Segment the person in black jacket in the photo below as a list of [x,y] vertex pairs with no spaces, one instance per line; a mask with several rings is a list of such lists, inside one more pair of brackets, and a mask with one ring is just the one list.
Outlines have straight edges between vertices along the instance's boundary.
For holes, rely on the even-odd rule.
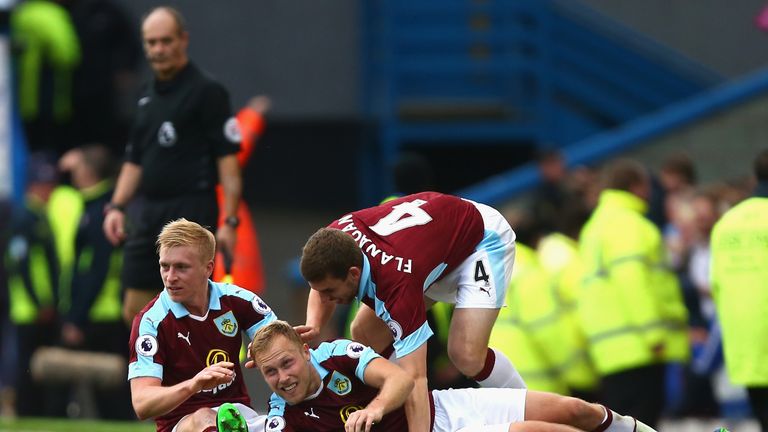
[[[187,54],[189,36],[185,29],[184,19],[178,11],[169,7],[157,7],[143,19],[142,34],[146,56],[155,75],[143,90],[138,101],[137,112],[130,138],[126,148],[126,160],[123,164],[111,202],[105,208],[107,212],[103,228],[107,238],[115,245],[125,241],[122,283],[125,290],[123,318],[129,324],[137,312],[164,287],[157,269],[158,257],[155,248],[155,239],[165,223],[182,217],[213,229],[218,226],[215,233],[219,249],[231,255],[236,237],[235,229],[239,223],[236,213],[242,186],[236,153],[240,150],[241,135],[237,121],[232,115],[228,93],[224,87],[207,76],[189,61]],[[145,200],[136,215],[124,216],[125,206],[139,193]],[[215,188],[217,182],[222,185],[224,200],[222,208],[224,222],[219,225]]]

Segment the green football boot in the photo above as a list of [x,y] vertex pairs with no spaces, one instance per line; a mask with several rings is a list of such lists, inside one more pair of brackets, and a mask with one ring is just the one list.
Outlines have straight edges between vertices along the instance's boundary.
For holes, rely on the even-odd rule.
[[237,407],[231,403],[224,403],[219,408],[217,414],[217,427],[219,432],[248,432],[248,428],[246,420],[239,411]]

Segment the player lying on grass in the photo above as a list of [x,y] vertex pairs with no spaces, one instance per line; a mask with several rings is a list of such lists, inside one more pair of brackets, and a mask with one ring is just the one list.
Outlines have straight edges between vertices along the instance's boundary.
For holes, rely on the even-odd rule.
[[[344,340],[323,343],[316,349],[309,349],[294,329],[285,321],[275,321],[258,330],[250,347],[250,360],[245,367],[257,367],[273,392],[265,430],[269,432],[308,431],[317,432],[341,430],[352,431],[407,431],[407,420],[403,405],[413,387],[413,381],[403,369],[378,355],[370,348],[356,342]],[[631,417],[620,415],[598,404],[589,403],[580,399],[524,389],[482,388],[434,391],[430,393],[430,418],[432,431],[543,432],[593,431],[624,432],[653,432],[651,428]]]

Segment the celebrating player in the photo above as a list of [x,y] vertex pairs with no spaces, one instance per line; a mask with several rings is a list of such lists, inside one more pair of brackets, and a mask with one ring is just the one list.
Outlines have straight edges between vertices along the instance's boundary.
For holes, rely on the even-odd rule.
[[[273,392],[265,432],[320,432],[341,430],[352,431],[408,431],[403,404],[414,383],[408,374],[395,364],[382,358],[371,349],[357,342],[345,340],[323,343],[316,349],[310,350],[291,326],[284,321],[274,321],[258,331],[249,350],[253,362],[247,365],[257,367]],[[600,405],[588,403],[580,399],[522,389],[482,389],[435,390],[431,392],[426,413],[432,431],[473,431],[566,432],[570,431],[649,432],[654,430],[630,417],[620,415]]]
[[443,301],[456,304],[448,336],[448,355],[463,374],[474,379],[483,387],[525,387],[522,378],[503,354],[488,347],[489,335],[504,299],[514,260],[514,232],[499,212],[488,206],[445,194],[424,192],[393,200],[379,206],[347,214],[314,234],[304,246],[301,261],[301,273],[312,289],[308,300],[306,325],[296,327],[304,341],[312,340],[329,319],[337,303],[350,303],[356,297],[363,303],[351,325],[352,338],[384,353],[387,346],[393,343],[398,362],[415,380],[415,387],[406,404],[409,430],[417,432],[427,431],[429,426],[428,396],[426,378],[426,341],[433,334],[426,321],[424,295],[430,299],[426,302]]
[[234,285],[215,283],[210,280],[216,246],[214,235],[197,223],[179,219],[165,225],[157,239],[160,269],[165,289],[142,310],[133,321],[130,343],[131,349],[128,377],[130,381],[133,407],[140,419],[155,418],[158,432],[212,431],[255,432],[258,416],[249,406],[250,401],[238,362],[242,330],[252,339],[256,331],[277,318],[270,308],[254,293]]

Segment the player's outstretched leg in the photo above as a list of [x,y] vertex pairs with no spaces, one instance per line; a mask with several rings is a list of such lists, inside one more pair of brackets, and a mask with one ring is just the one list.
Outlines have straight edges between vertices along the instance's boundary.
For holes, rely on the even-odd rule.
[[566,424],[585,431],[604,432],[655,432],[654,429],[632,417],[619,414],[599,404],[590,403],[577,398],[563,396],[552,393],[532,391],[528,391],[526,396],[525,411],[525,420],[535,420],[553,423]]
[[231,403],[224,403],[219,408],[217,414],[217,422],[218,432],[248,432],[248,427],[245,419],[236,406]]
[[578,429],[566,425],[536,421],[524,421],[508,424],[508,423],[493,425],[478,426],[474,425],[459,429],[457,432],[583,432]]

